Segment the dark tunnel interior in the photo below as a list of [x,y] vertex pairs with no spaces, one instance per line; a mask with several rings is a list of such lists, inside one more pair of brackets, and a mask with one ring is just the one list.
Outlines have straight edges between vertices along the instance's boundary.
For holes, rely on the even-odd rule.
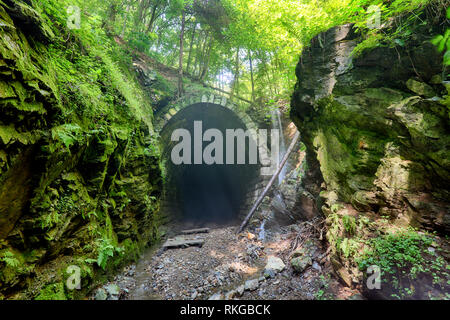
[[[249,163],[249,146],[247,140],[245,149],[246,157],[246,164],[237,164],[237,147],[235,146],[235,159],[234,164],[225,164],[225,153],[226,129],[246,129],[244,124],[235,113],[219,105],[204,103],[199,103],[188,107],[178,112],[169,122],[162,131],[163,155],[165,162],[167,181],[165,187],[169,192],[166,201],[175,204],[178,212],[174,213],[181,222],[190,222],[201,228],[209,223],[224,224],[232,224],[236,222],[247,197],[252,194],[254,184],[259,175],[259,165]],[[202,121],[202,133],[211,128],[219,129],[223,136],[223,146],[224,164],[214,164],[210,165],[204,164],[185,164],[175,165],[171,159],[172,148],[180,141],[171,142],[171,136],[173,131],[180,128],[187,129],[191,136],[191,150],[192,160],[194,157],[194,121]],[[212,142],[207,141],[202,143],[203,149]]]

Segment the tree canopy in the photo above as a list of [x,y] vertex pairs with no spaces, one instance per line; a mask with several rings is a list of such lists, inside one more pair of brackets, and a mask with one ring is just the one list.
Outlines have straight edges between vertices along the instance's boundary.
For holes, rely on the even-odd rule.
[[[80,7],[82,12],[81,30],[100,28],[107,35],[120,37],[134,48],[147,54],[165,65],[180,69],[180,76],[189,76],[263,105],[270,105],[279,100],[287,101],[295,82],[295,66],[302,51],[314,36],[331,27],[345,23],[355,23],[367,39],[357,49],[361,51],[367,46],[376,46],[380,40],[377,27],[370,27],[369,22],[378,20],[382,24],[395,16],[407,12],[423,10],[428,0],[269,0],[85,0],[64,0],[59,2],[59,10],[75,5]],[[55,10],[55,1],[42,0],[44,10]],[[400,25],[399,30],[405,33],[408,29]],[[391,39],[401,44],[399,39]]]

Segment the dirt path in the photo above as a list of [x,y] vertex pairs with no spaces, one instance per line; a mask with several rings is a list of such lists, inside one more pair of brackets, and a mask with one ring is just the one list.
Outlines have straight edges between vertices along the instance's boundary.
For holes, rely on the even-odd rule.
[[[206,240],[202,248],[194,247],[147,252],[136,265],[130,265],[111,282],[98,289],[93,296],[100,299],[221,299],[346,299],[358,293],[341,285],[331,274],[331,268],[320,242],[315,238],[310,225],[304,223],[285,227],[277,231],[265,231],[265,242],[258,238],[258,229],[251,233],[234,234],[236,227],[213,228],[209,233],[198,235]],[[281,258],[285,266],[281,272],[265,269],[269,257]],[[292,256],[298,256],[296,267],[296,271],[291,263]]]

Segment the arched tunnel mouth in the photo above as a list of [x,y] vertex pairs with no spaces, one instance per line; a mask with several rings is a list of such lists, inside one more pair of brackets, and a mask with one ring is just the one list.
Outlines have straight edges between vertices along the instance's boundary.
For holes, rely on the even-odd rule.
[[[232,225],[241,220],[243,212],[254,197],[255,186],[260,175],[260,165],[251,163],[249,153],[249,142],[246,138],[245,151],[245,164],[237,164],[237,143],[235,143],[233,164],[227,164],[226,157],[226,130],[248,130],[242,120],[232,111],[217,104],[203,103],[197,103],[182,109],[172,117],[161,132],[161,139],[163,147],[163,161],[165,179],[163,205],[167,214],[178,222],[201,227],[213,224],[220,225]],[[218,129],[223,135],[223,164],[206,164],[203,158],[202,164],[194,164],[194,139],[199,139],[198,132],[194,130],[195,122],[197,126],[200,120],[203,133],[209,129]],[[176,129],[186,129],[190,134],[190,150],[192,160],[190,164],[175,164],[172,160],[173,149],[181,140],[171,141],[172,135]],[[201,141],[203,151],[215,139],[213,138],[208,141]],[[216,151],[211,154],[216,155]]]

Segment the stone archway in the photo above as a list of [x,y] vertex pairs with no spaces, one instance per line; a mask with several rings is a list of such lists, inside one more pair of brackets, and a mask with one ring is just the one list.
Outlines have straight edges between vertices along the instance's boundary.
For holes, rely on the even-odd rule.
[[180,111],[192,105],[202,103],[207,103],[219,105],[228,109],[234,112],[242,121],[246,125],[247,129],[253,130],[257,130],[257,126],[250,117],[250,116],[238,108],[238,106],[232,102],[225,96],[203,93],[199,93],[195,94],[190,94],[185,96],[178,100],[174,103],[164,108],[157,114],[155,118],[156,122],[155,129],[160,132],[162,129],[173,116]]
[[[258,135],[258,127],[248,114],[246,113],[240,108],[226,97],[221,95],[210,93],[200,92],[202,93],[192,93],[184,96],[172,104],[170,104],[161,110],[155,117],[155,129],[157,132],[161,132],[171,119],[180,111],[193,105],[205,104],[218,105],[223,107],[231,111],[238,116],[249,132],[251,138],[258,147],[259,160],[266,162],[270,160],[268,156],[270,154],[266,145],[258,143],[259,142]],[[264,163],[261,168],[261,175],[266,176],[271,174],[271,169],[273,172],[273,167],[270,168]]]
[[[249,131],[249,138],[257,140],[257,128],[253,121],[235,105],[228,102],[226,98],[213,95],[207,96],[203,94],[201,98],[184,99],[176,104],[167,107],[164,113],[159,113],[157,130],[160,131],[164,158],[163,163],[166,176],[162,206],[163,212],[167,212],[169,216],[179,218],[185,216],[191,217],[198,212],[207,211],[213,211],[214,206],[222,206],[233,204],[234,219],[244,216],[255,200],[265,185],[265,178],[261,173],[261,168],[259,164],[251,166],[248,162],[244,165],[236,163],[231,165],[223,164],[218,166],[202,164],[196,165],[172,165],[169,154],[176,142],[172,142],[170,138],[173,131],[179,128],[189,129],[192,134],[192,122],[204,119],[205,130],[209,128],[218,128],[222,133],[226,129],[234,129],[238,128]],[[234,124],[241,123],[235,126],[230,122],[230,118],[234,118]],[[227,196],[227,201],[222,201],[223,195]],[[234,194],[234,192],[241,192],[241,196]],[[221,179],[213,179],[220,175]],[[209,185],[205,187],[204,181]],[[203,194],[209,194],[205,198]],[[247,186],[240,190],[243,185]],[[244,170],[242,166],[247,166]],[[238,208],[234,205],[238,203]]]

